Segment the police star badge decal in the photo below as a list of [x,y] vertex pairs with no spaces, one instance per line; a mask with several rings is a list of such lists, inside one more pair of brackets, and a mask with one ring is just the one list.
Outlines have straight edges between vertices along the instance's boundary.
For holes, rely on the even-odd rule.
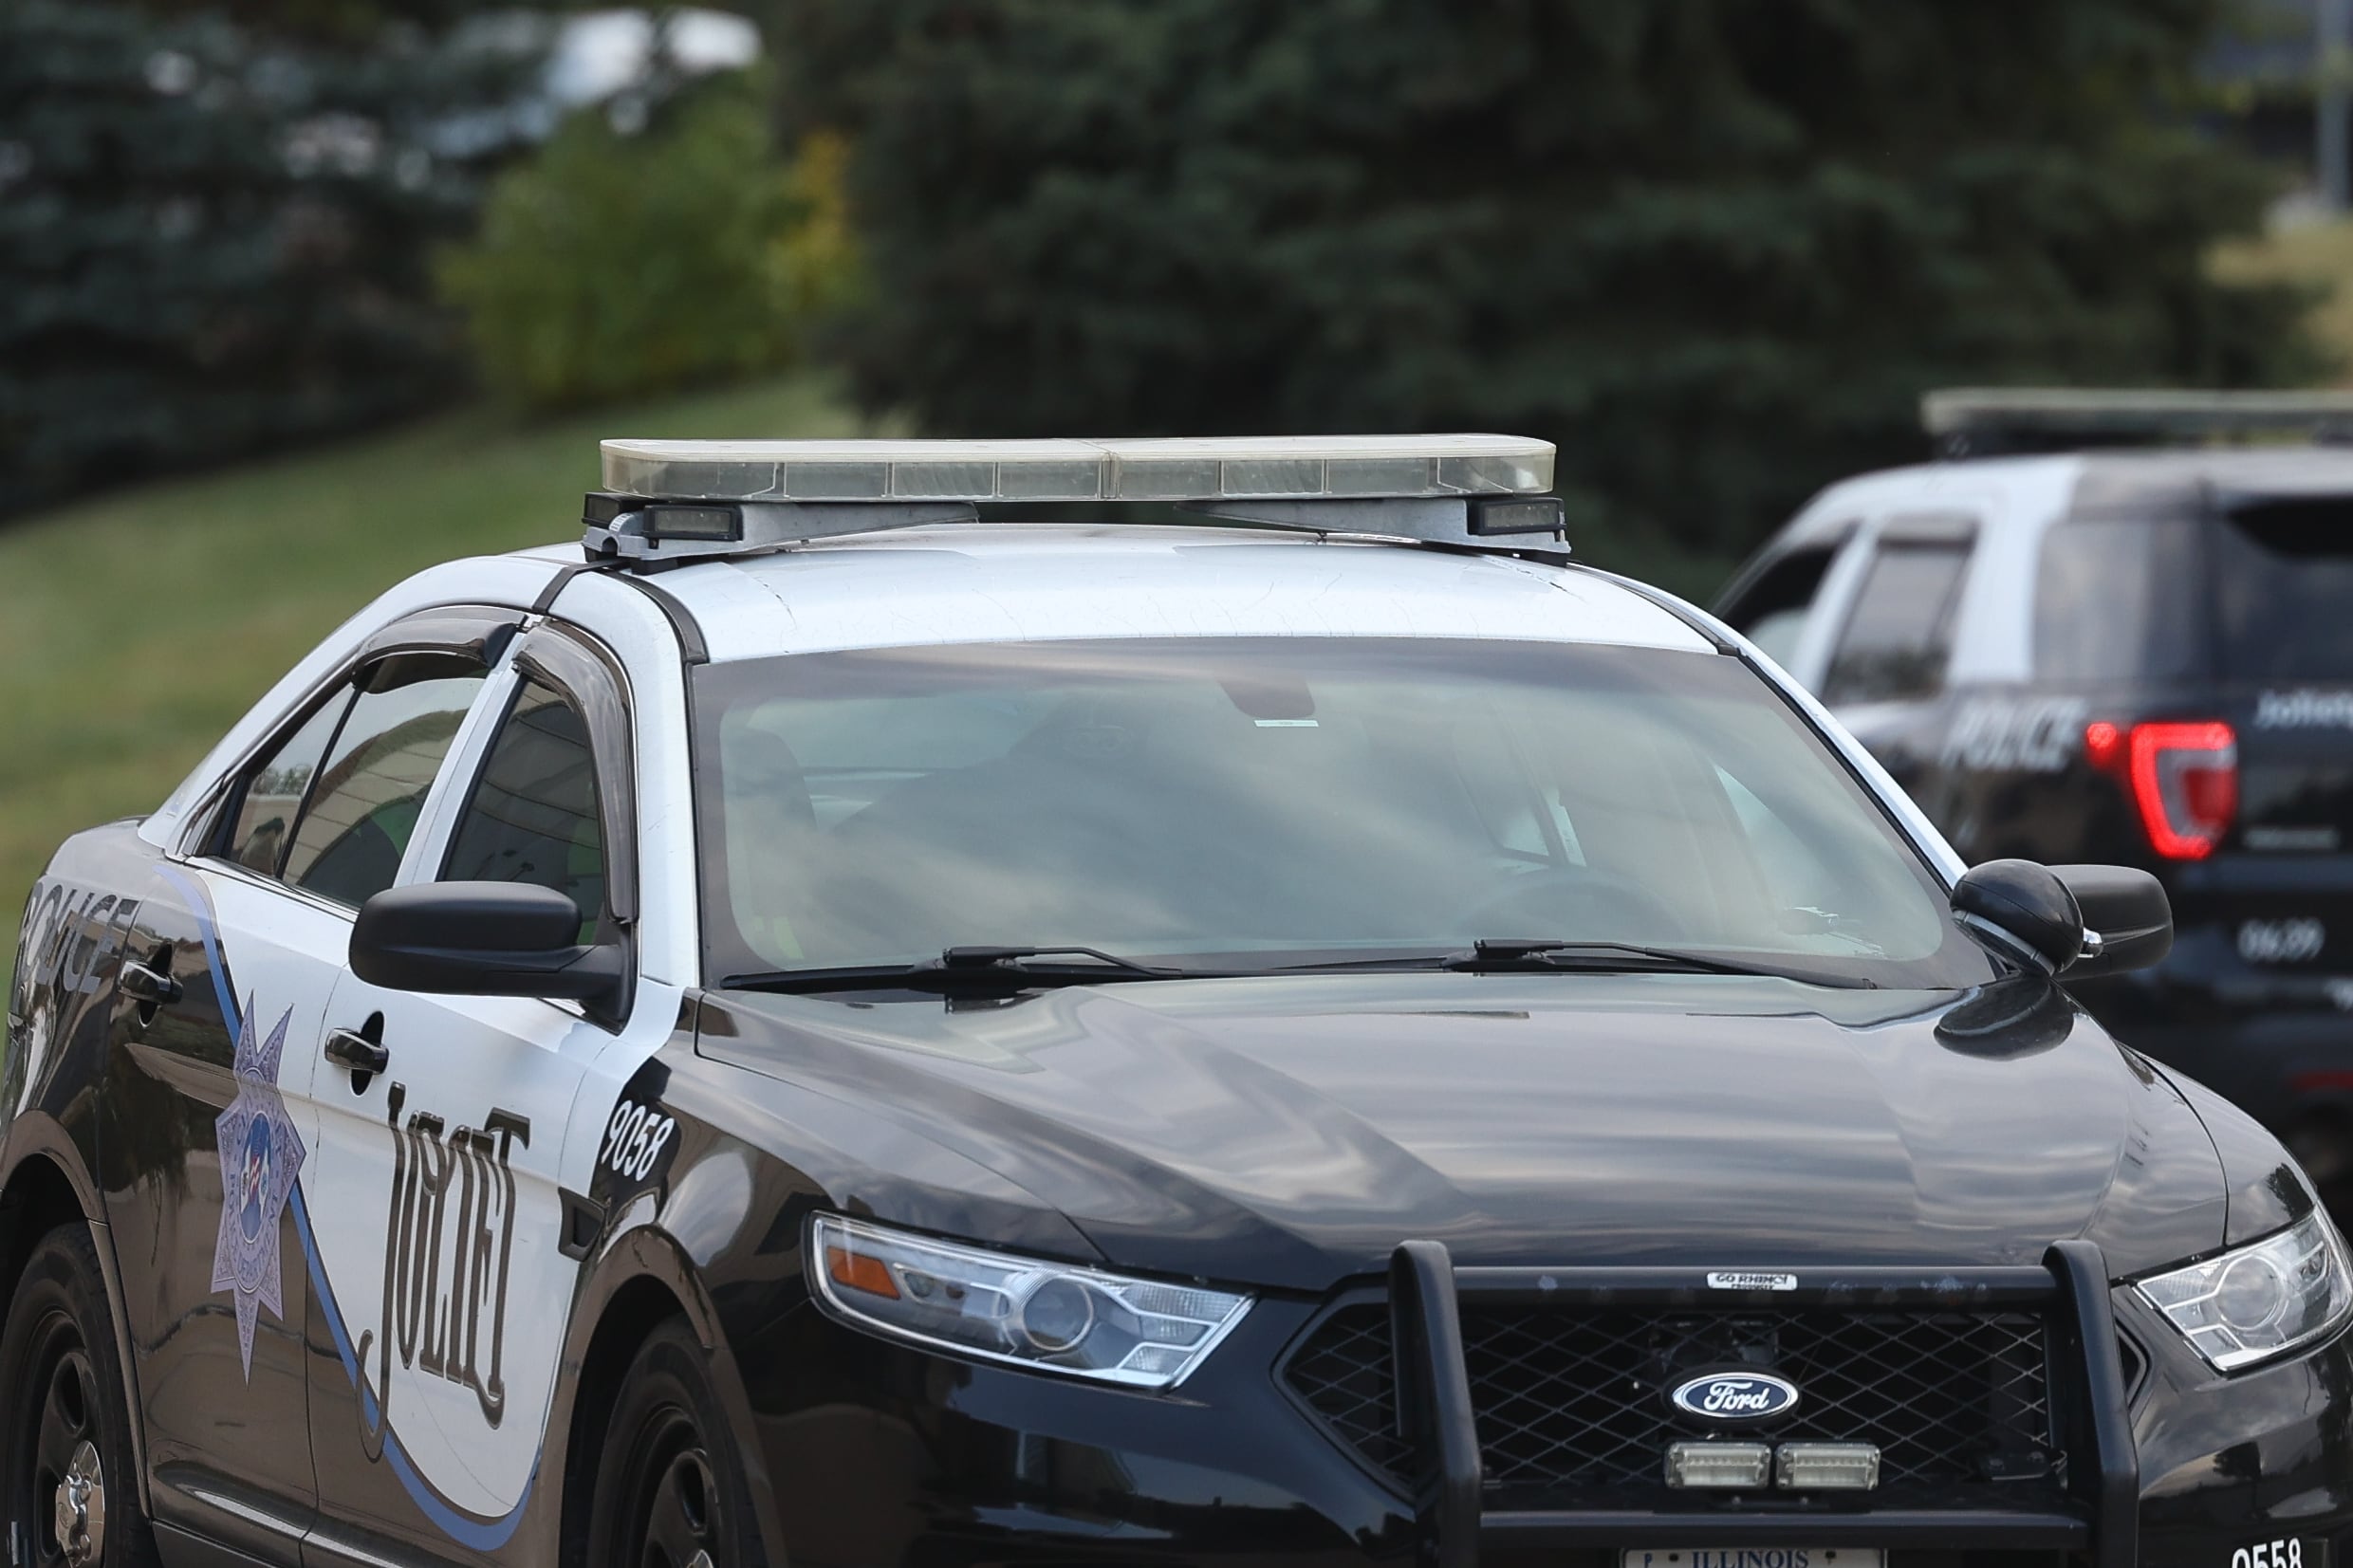
[[248,998],[232,1064],[238,1095],[216,1120],[224,1208],[214,1256],[213,1291],[232,1293],[244,1372],[250,1382],[254,1330],[261,1304],[283,1319],[281,1222],[306,1152],[285,1104],[278,1083],[282,1055],[292,1009],[288,1008],[263,1041],[255,1040],[253,999]]

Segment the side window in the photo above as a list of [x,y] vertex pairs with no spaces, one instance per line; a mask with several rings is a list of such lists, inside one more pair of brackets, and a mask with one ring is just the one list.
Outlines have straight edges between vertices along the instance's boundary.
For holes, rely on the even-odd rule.
[[1884,537],[1879,544],[1840,639],[1824,683],[1823,701],[1832,704],[1913,699],[1934,696],[1941,688],[1951,649],[1954,619],[1970,548],[1967,539],[1915,540]]
[[1722,619],[1748,637],[1775,661],[1786,664],[1794,652],[1822,582],[1840,546],[1838,543],[1790,551],[1735,585],[1717,609]]
[[2189,519],[2101,518],[2069,520],[2053,526],[2044,540],[2039,564],[2034,613],[2034,664],[2037,675],[2050,681],[2095,683],[2186,678],[2199,673],[2202,618],[2198,600],[2206,581],[2198,552],[2197,523]]
[[486,672],[461,655],[400,655],[376,665],[364,679],[313,784],[283,869],[285,881],[354,908],[393,883],[426,797],[464,717],[479,692]]
[[527,679],[503,725],[454,833],[443,879],[528,882],[570,895],[583,913],[583,941],[596,941],[604,915],[606,869],[594,761],[586,721],[567,698],[547,685]]
[[321,707],[250,773],[243,784],[235,814],[218,849],[228,859],[273,879],[280,874],[296,819],[329,744],[351,704],[351,693],[347,688]]

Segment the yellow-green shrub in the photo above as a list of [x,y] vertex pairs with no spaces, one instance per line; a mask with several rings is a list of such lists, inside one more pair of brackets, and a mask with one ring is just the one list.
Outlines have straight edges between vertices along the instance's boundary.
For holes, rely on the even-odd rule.
[[443,298],[464,312],[481,380],[501,397],[535,409],[553,409],[745,377],[790,362],[807,323],[843,287],[852,263],[839,184],[843,150],[831,140],[813,139],[789,162],[776,153],[754,77],[708,84],[649,131],[624,136],[593,110],[569,119],[530,161],[503,175],[491,194],[476,238],[443,254],[436,271]]

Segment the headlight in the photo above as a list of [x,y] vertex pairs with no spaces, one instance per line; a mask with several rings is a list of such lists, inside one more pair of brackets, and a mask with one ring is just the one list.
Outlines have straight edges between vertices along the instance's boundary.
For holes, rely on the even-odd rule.
[[2146,1301],[2165,1315],[2213,1366],[2225,1373],[2269,1359],[2311,1342],[2338,1329],[2353,1312],[2353,1288],[2341,1237],[2323,1210],[2317,1210],[2290,1228],[2206,1262],[2142,1280],[2137,1287]]
[[812,1221],[811,1273],[823,1299],[845,1318],[891,1336],[943,1350],[1142,1388],[1168,1389],[1192,1371],[1245,1314],[1249,1297],[1134,1279],[937,1242],[832,1215],[817,1215]]

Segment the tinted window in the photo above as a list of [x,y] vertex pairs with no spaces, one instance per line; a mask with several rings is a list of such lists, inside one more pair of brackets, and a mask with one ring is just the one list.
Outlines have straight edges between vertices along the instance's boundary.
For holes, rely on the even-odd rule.
[[453,657],[404,657],[379,667],[349,710],[312,790],[284,868],[287,881],[354,908],[393,883],[428,792],[484,677],[480,668]]
[[1300,637],[994,645],[825,654],[710,666],[695,673],[707,935],[713,974],[917,961],[955,945],[1078,943],[1181,962],[1311,963],[1337,954],[1461,950],[1481,935],[1643,942],[1775,955],[1890,984],[1956,983],[1987,973],[1922,864],[1816,737],[1746,665],[1710,655],[1490,641]]
[[1951,646],[1952,624],[1969,552],[1966,544],[1888,541],[1879,544],[1825,679],[1823,698],[1831,704],[1931,697],[1940,689]]
[[2050,529],[2043,544],[2036,587],[2033,662],[2038,675],[2051,681],[2110,682],[2187,677],[2198,667],[2202,618],[2196,614],[2196,590],[2200,578],[2196,525],[2187,520],[2099,519],[2067,521]]
[[2212,566],[2220,662],[2224,675],[2244,680],[2343,680],[2353,677],[2353,496],[2247,506],[2212,529]]
[[586,726],[579,710],[552,688],[527,680],[500,731],[455,830],[444,879],[528,882],[566,894],[583,912],[584,940],[592,940],[604,908],[605,865],[594,763]]
[[277,877],[286,856],[293,824],[329,743],[351,703],[347,690],[319,709],[247,777],[236,812],[221,850],[230,859],[266,876]]

